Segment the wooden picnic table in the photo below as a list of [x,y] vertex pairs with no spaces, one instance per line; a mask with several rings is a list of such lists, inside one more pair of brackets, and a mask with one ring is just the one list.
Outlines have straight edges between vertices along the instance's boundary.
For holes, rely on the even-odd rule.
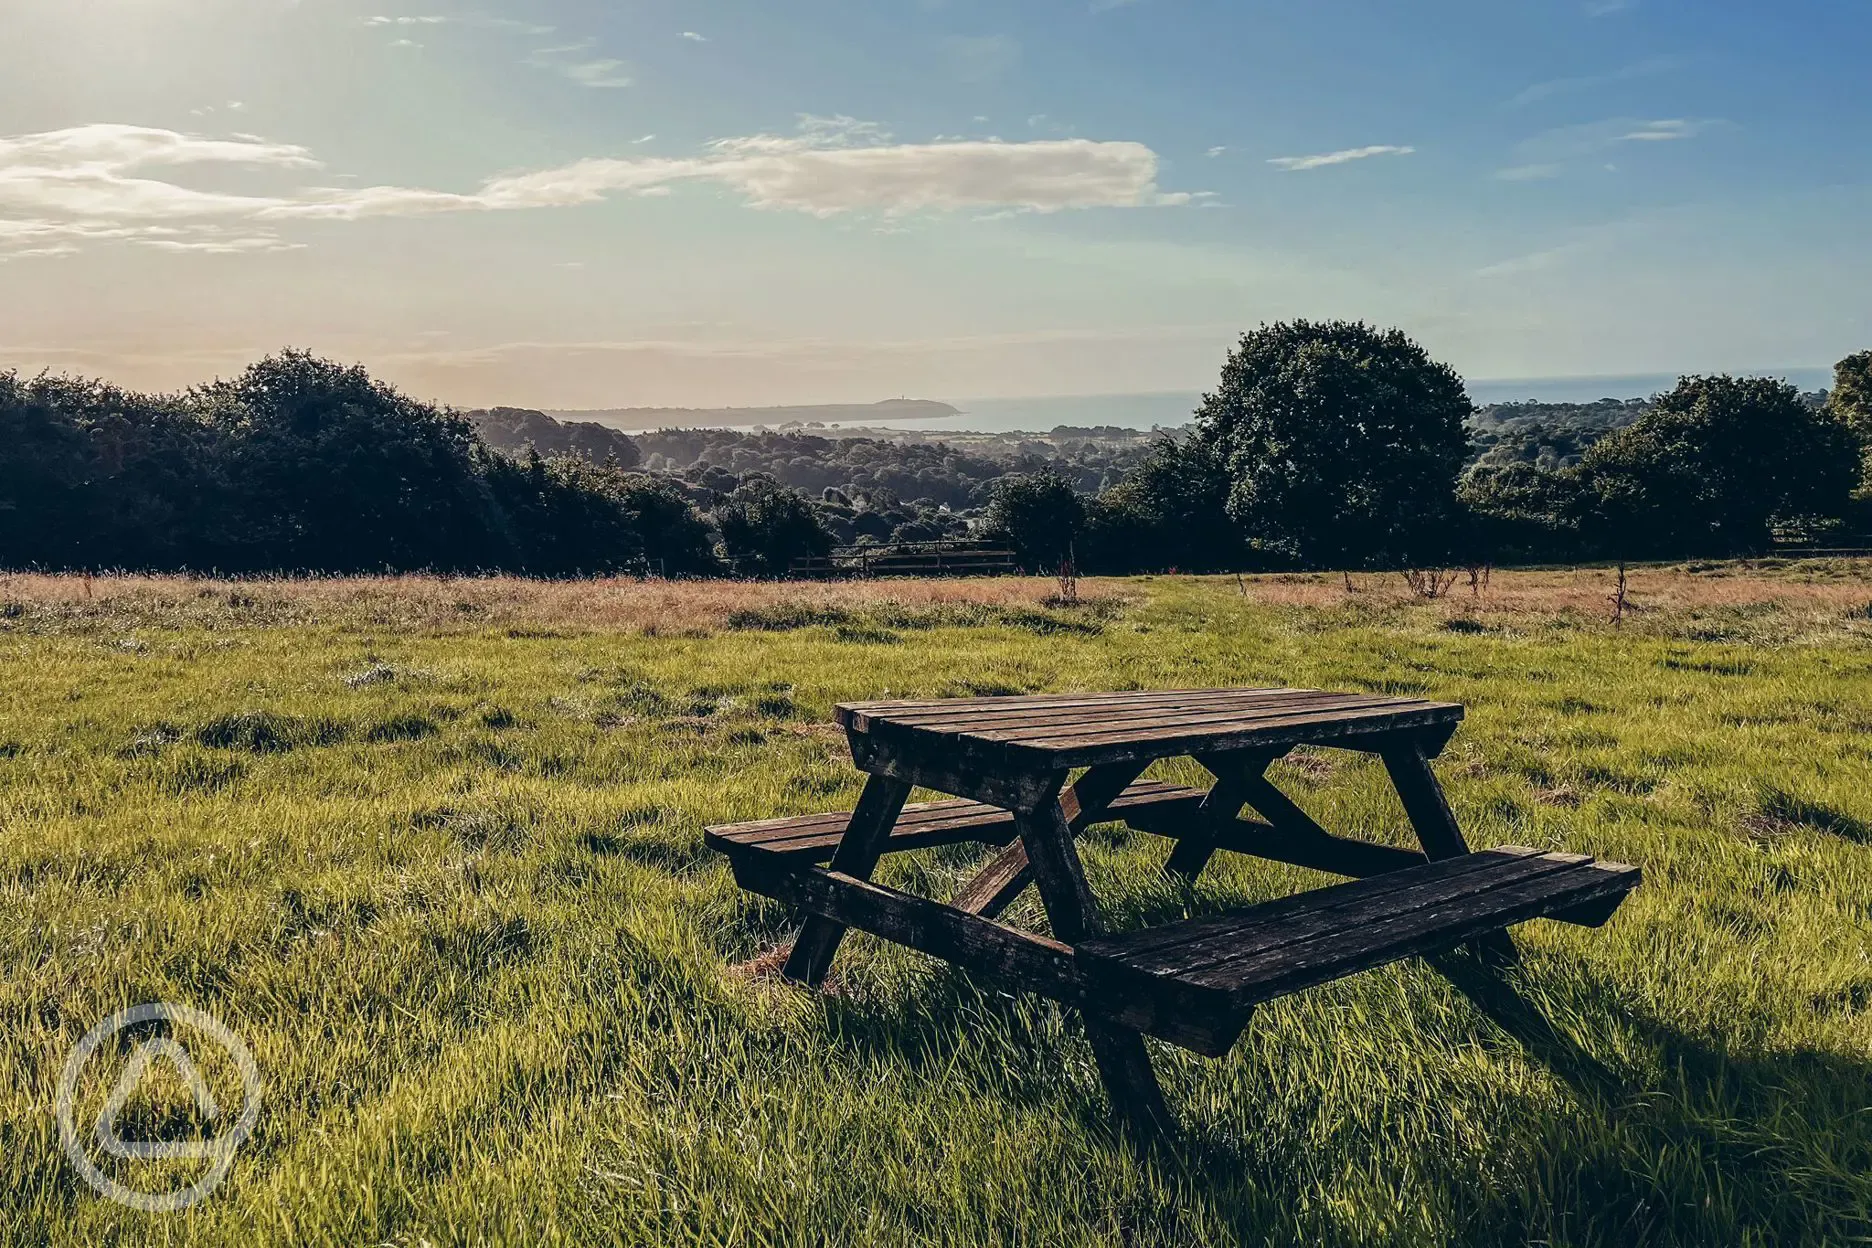
[[[799,906],[809,916],[784,965],[787,977],[816,986],[850,926],[921,950],[1010,987],[1038,993],[1080,1009],[1101,1076],[1120,1119],[1144,1136],[1173,1128],[1142,1037],[1152,1035],[1208,1056],[1226,1055],[1261,1001],[1407,957],[1469,945],[1496,964],[1515,955],[1506,927],[1534,916],[1601,925],[1640,879],[1636,867],[1520,847],[1470,851],[1431,767],[1464,715],[1459,705],[1406,698],[1275,687],[850,703],[836,707],[855,762],[869,776],[855,810],[709,828],[706,842],[727,855],[743,888]],[[1124,933],[1107,933],[1081,865],[1074,837],[1094,823],[1119,822],[1173,841],[1165,869],[1193,883],[1217,851],[1237,852],[1353,877],[1352,881],[1218,914]],[[1321,827],[1267,778],[1268,765],[1300,746],[1338,747],[1380,757],[1421,847],[1409,849],[1342,837]],[[883,854],[970,841],[1001,848],[948,902],[933,901],[870,882]],[[1215,779],[1206,791],[1139,778],[1157,760],[1193,756]],[[995,920],[1030,884],[1037,886],[1051,929],[1046,937]],[[953,797],[907,805],[914,785]]]

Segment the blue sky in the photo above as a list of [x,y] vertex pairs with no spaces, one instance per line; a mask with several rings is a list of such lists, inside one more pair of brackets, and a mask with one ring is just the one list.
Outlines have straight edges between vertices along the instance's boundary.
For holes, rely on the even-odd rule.
[[201,380],[287,343],[363,361],[428,398],[551,407],[784,402],[1201,389],[1237,332],[1262,320],[1304,315],[1396,323],[1472,378],[1817,366],[1872,343],[1872,94],[1862,69],[1872,5],[1566,0],[1266,3],[1213,0],[625,0],[619,3],[414,0],[7,0],[0,50],[0,366],[67,369],[160,388]]

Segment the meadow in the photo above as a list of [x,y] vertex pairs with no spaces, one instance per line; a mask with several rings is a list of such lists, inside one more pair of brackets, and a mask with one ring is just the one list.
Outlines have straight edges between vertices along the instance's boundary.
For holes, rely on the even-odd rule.
[[[1872,1237],[1872,568],[1837,560],[1639,567],[1615,622],[1607,569],[1501,572],[1427,602],[1388,576],[1089,579],[1071,604],[1037,580],[790,585],[391,578],[237,582],[176,578],[0,576],[0,1244],[905,1244],[1842,1244]],[[1187,1129],[1173,1153],[1145,1158],[1115,1142],[1078,1023],[1048,1002],[999,994],[921,956],[857,936],[842,949],[831,991],[813,995],[748,970],[788,937],[798,916],[741,892],[700,840],[705,824],[846,806],[860,786],[829,712],[848,699],[1228,684],[1390,691],[1463,702],[1469,717],[1437,766],[1471,842],[1562,848],[1640,864],[1646,881],[1603,930],[1525,924],[1510,1000],[1412,963],[1368,973],[1265,1006],[1225,1061],[1160,1049],[1159,1071]],[[145,1215],[97,1198],[64,1159],[52,1114],[59,1072],[76,1040],[115,1009],[157,999],[212,1011],[250,1045],[265,1082],[259,1123],[220,1190],[187,1212]],[[1158,873],[1164,842],[1104,827],[1083,841],[1092,887],[1118,926],[1280,895],[1325,877],[1222,855],[1192,897]],[[1275,765],[1274,777],[1328,827],[1403,844],[1408,831],[1375,766],[1356,755],[1308,750]],[[889,859],[881,879],[943,897],[981,855],[954,847]],[[158,1082],[128,1112],[153,1129],[203,1126]],[[1044,923],[1030,895],[1011,920]]]

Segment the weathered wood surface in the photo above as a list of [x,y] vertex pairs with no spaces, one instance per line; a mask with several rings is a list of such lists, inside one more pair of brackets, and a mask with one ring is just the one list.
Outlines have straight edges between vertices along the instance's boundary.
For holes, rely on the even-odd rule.
[[[910,702],[841,704],[836,711],[862,767],[923,783],[950,777],[979,788],[968,776],[982,772],[1036,775],[1083,766],[1191,754],[1263,750],[1273,754],[1298,742],[1366,744],[1408,733],[1432,733],[1461,719],[1461,706],[1413,699],[1304,690],[1226,689],[1107,695],[1059,695],[1025,698],[961,699],[952,703]],[[1030,808],[1040,799],[1027,791],[1012,805]]]
[[1125,996],[1173,983],[1210,997],[1210,1010],[1245,1009],[1270,998],[1403,958],[1437,952],[1517,922],[1623,896],[1640,881],[1637,868],[1578,855],[1545,853],[1522,847],[1503,847],[1301,894],[1226,914],[1123,935],[1081,941],[1076,952],[1092,976]]
[[[965,798],[904,805],[884,850],[889,853],[955,843],[1008,844],[1016,838],[1013,813]],[[829,862],[853,814],[846,811],[756,821],[705,828],[705,844],[723,854],[762,852],[817,862]],[[1147,809],[1169,811],[1197,809],[1203,799],[1203,791],[1158,781],[1136,780],[1105,805],[1114,821]]]
[[944,904],[821,868],[780,861],[734,860],[737,882],[744,888],[940,958],[1009,989],[1033,992],[1212,1057],[1229,1050],[1246,1019],[1211,1017],[1193,995],[1174,990],[1120,998],[1090,984],[1071,947],[1059,941],[999,924]]
[[[1428,858],[1433,861],[1468,854],[1469,849],[1423,749],[1415,742],[1405,741],[1383,752],[1381,756],[1409,819]],[[1491,962],[1506,964],[1514,962],[1519,955],[1506,929],[1479,935],[1472,946],[1477,955]]]
[[[1056,938],[1073,945],[1104,930],[1102,918],[1077,854],[1071,824],[1062,803],[1055,801],[1016,816],[1021,842]],[[1176,1124],[1167,1107],[1141,1033],[1090,1014],[1085,1021],[1089,1041],[1112,1107],[1126,1130],[1138,1141],[1150,1142],[1175,1133]]]
[[[870,776],[844,833],[831,859],[831,869],[849,876],[867,880],[882,854],[912,786],[890,777]],[[784,976],[814,987],[822,982],[846,927],[823,915],[810,915],[783,966]]]
[[[1137,778],[1146,765],[1138,761],[1090,769],[1059,797],[1060,808],[1074,837],[1090,826],[1118,814],[1127,818],[1139,811],[1171,812],[1199,808],[1205,797],[1200,791]],[[963,910],[993,918],[1010,906],[1033,880],[1025,844],[1015,840],[963,886],[951,903]]]

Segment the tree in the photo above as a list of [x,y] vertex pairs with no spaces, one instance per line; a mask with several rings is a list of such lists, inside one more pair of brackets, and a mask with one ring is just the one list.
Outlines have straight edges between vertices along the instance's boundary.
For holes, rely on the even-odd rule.
[[1228,481],[1226,512],[1254,545],[1278,556],[1312,566],[1407,562],[1441,556],[1455,509],[1454,489],[1468,450],[1463,422],[1473,410],[1459,377],[1398,330],[1382,331],[1362,323],[1297,321],[1265,325],[1243,336],[1223,367],[1218,389],[1206,395],[1196,414],[1196,442],[1222,465]]
[[475,454],[482,448],[466,419],[403,395],[357,366],[344,366],[291,349],[250,366],[238,378],[192,391],[187,400],[217,425],[228,439],[227,477],[239,500],[226,555],[227,563],[248,570],[470,569],[497,565],[508,555],[498,538],[504,527]]
[[1463,554],[1468,562],[1538,562],[1559,561],[1578,557],[1583,551],[1582,525],[1592,499],[1577,468],[1547,469],[1529,461],[1515,461],[1505,464],[1478,464],[1463,476],[1458,488],[1458,500],[1468,513]]
[[0,566],[153,568],[208,565],[207,546],[219,530],[216,511],[224,496],[217,433],[175,400],[132,394],[102,382],[46,375],[26,381],[0,373]]
[[1226,514],[1229,485],[1226,469],[1210,444],[1160,437],[1137,468],[1088,507],[1087,568],[1094,571],[1120,573],[1147,570],[1211,571],[1242,567],[1250,561],[1239,531]]
[[1008,475],[996,482],[979,531],[984,539],[1005,542],[1014,550],[1017,562],[1028,572],[1054,572],[1070,554],[1087,521],[1084,503],[1068,481],[1055,472],[1045,470],[1033,473]]
[[1852,428],[1832,411],[1807,407],[1793,385],[1770,379],[1721,376],[1685,377],[1636,421],[1596,442],[1584,455],[1579,469],[1593,500],[1587,528],[1602,550],[1618,555],[1734,555],[1764,550],[1770,543],[1775,523],[1839,518],[1859,477],[1860,447]]
[[[1834,384],[1828,399],[1829,410],[1852,429],[1866,452],[1872,452],[1872,349],[1847,356],[1835,365]],[[1872,457],[1862,462],[1861,483],[1872,488]]]
[[797,559],[827,555],[833,541],[805,494],[760,476],[737,486],[715,510],[716,526],[735,573],[765,577],[784,577]]
[[610,489],[636,531],[648,567],[670,576],[710,575],[720,571],[708,528],[681,490],[672,482],[640,474],[619,473]]

